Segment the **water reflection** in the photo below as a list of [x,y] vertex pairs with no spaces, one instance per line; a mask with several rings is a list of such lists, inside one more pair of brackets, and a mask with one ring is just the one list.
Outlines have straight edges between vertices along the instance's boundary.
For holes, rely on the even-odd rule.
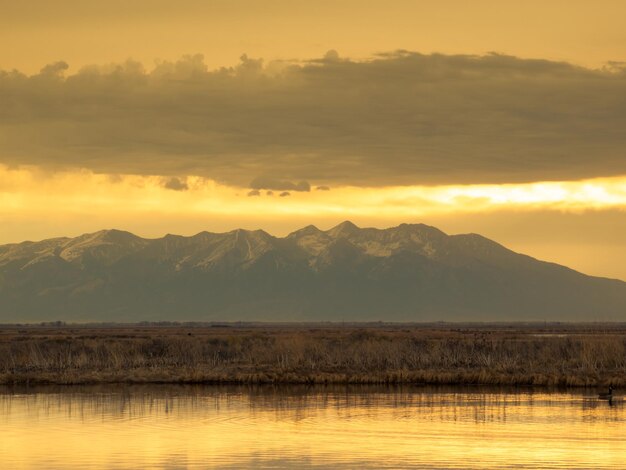
[[601,402],[590,392],[552,393],[509,389],[398,387],[215,387],[165,386],[114,386],[0,390],[0,460],[3,468],[245,468],[254,467],[277,468],[388,468],[411,467],[448,468],[540,467],[545,468],[618,468],[626,461],[626,438],[620,434],[626,423],[626,410],[621,401]]

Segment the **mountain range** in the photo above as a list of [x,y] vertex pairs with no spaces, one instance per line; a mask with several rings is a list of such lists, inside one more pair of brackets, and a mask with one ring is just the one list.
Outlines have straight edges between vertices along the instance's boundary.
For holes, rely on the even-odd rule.
[[9,323],[56,320],[133,322],[166,320],[183,321],[589,321],[626,320],[626,282],[589,276],[556,264],[541,261],[514,252],[478,234],[448,235],[434,227],[421,224],[404,224],[388,229],[360,228],[347,220],[326,232],[310,225],[279,239],[261,230],[249,231],[240,229],[224,233],[202,232],[190,237],[169,235],[156,239],[142,238],[125,231],[105,230],[72,238],[58,238],[0,246],[0,322]]

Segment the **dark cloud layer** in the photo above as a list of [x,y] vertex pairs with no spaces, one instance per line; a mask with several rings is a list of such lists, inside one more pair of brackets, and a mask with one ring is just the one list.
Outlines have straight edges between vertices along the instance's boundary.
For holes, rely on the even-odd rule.
[[[17,72],[0,72],[0,162],[11,164],[37,164],[52,167],[81,166],[101,172],[174,175],[195,174],[243,186],[259,175],[280,175],[279,183],[305,180],[320,184],[344,184],[367,185],[530,181],[548,179],[569,179],[626,173],[626,69],[617,62],[600,71],[544,60],[525,60],[504,55],[470,56],[425,55],[399,51],[360,62],[342,59],[335,53],[305,64],[264,63],[244,56],[238,67],[208,72],[201,56],[188,56],[175,63],[162,63],[149,73],[137,62],[105,67],[89,67],[65,77],[67,64],[60,62],[43,67],[41,74],[29,77]],[[252,189],[299,190],[272,184],[256,184]]]

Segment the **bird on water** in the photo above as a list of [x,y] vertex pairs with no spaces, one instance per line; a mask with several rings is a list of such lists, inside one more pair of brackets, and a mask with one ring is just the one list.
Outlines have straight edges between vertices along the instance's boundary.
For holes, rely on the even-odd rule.
[[607,400],[611,400],[613,397],[613,390],[612,386],[609,386],[608,391],[608,393],[600,393],[598,396],[599,399]]

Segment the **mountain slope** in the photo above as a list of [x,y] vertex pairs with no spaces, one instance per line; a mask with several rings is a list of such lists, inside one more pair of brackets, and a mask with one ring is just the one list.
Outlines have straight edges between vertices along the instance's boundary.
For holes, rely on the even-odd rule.
[[168,235],[159,239],[143,239],[125,231],[107,230],[72,238],[62,238],[0,246],[0,323],[53,320],[92,321],[189,320],[381,320],[385,321],[480,320],[626,320],[626,282],[587,276],[567,268],[513,252],[492,241],[475,234],[449,236],[432,226],[403,224],[389,229],[360,228],[347,221],[325,232],[310,225],[280,239],[262,231],[237,230],[225,233],[202,232],[190,237]]

